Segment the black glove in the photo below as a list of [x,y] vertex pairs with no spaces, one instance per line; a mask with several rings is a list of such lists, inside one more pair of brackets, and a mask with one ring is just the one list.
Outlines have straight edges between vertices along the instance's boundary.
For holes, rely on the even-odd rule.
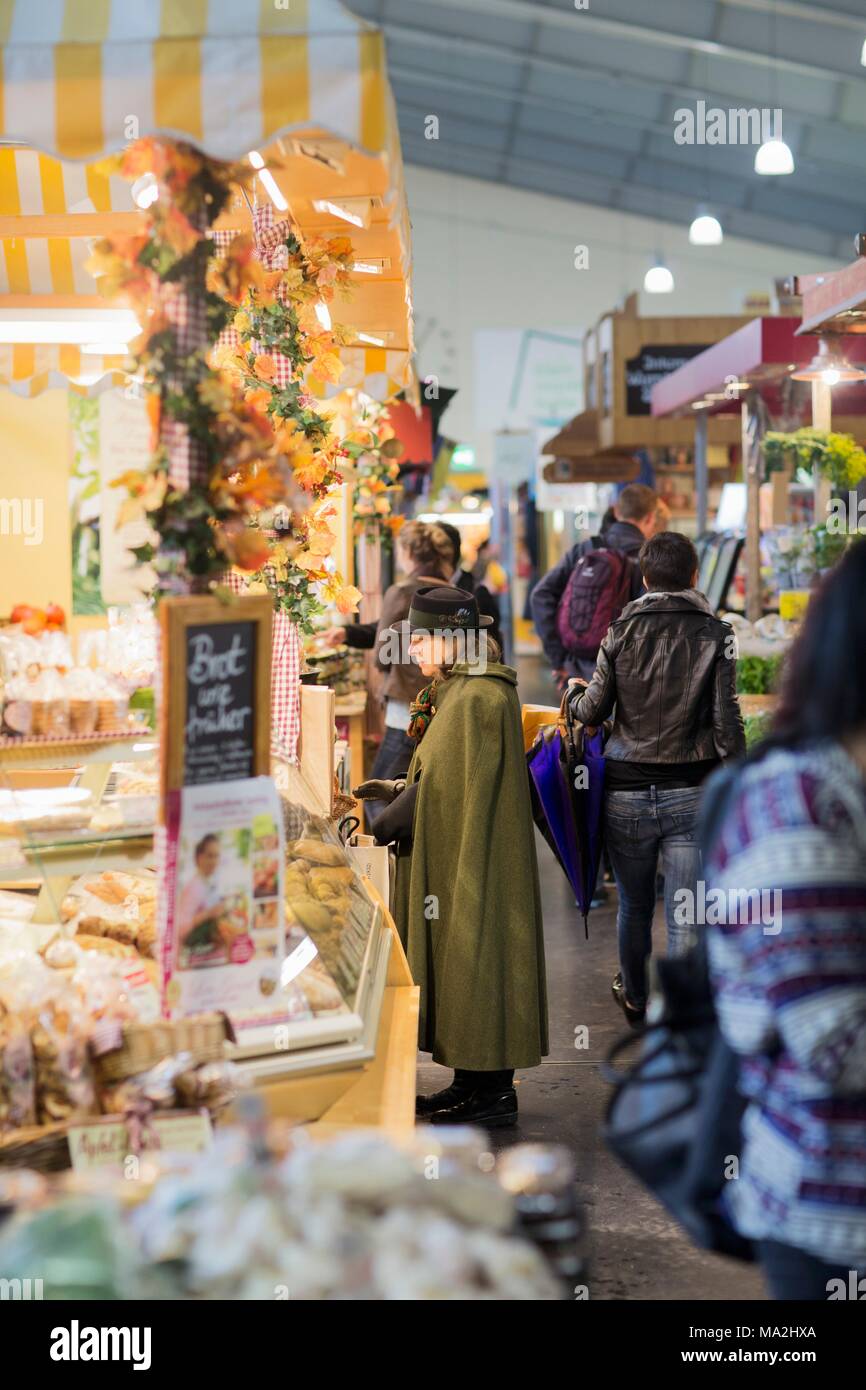
[[387,780],[372,779],[364,782],[351,792],[356,799],[379,801],[389,805],[403,790],[405,786],[405,779]]
[[391,805],[376,818],[372,825],[371,830],[377,844],[383,845],[395,842],[405,845],[412,841],[415,805],[421,781],[415,781],[396,797]]

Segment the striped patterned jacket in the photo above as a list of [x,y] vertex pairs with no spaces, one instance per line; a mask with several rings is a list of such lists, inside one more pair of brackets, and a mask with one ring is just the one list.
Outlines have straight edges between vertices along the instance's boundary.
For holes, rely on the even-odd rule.
[[[745,1235],[789,1244],[830,1262],[866,1267],[866,781],[839,744],[826,742],[795,751],[777,750],[743,770],[707,864],[708,886],[724,890],[723,922],[708,927],[708,950],[721,1030],[741,1058],[741,1087],[749,1099],[738,1177],[727,1184],[724,1201],[737,1229]],[[752,912],[735,910],[745,902],[744,893],[751,894]],[[755,891],[767,892],[760,912]]]

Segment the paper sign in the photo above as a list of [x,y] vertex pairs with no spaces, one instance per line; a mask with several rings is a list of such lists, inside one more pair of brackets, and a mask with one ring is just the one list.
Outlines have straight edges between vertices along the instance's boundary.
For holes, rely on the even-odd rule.
[[[110,1169],[120,1176],[126,1176],[126,1163],[132,1155],[127,1122],[123,1118],[105,1117],[86,1124],[70,1126],[68,1133],[68,1145],[73,1170]],[[137,1150],[138,1155],[151,1157],[160,1153],[195,1153],[204,1151],[211,1145],[213,1136],[210,1116],[206,1110],[153,1113],[138,1129],[140,1140]]]
[[184,788],[170,795],[172,811],[167,820],[168,843],[167,872],[170,880],[166,928],[162,944],[164,995],[169,1016],[175,1018],[203,1012],[224,1011],[237,1031],[284,1020],[285,1006],[280,1013],[274,1006],[285,947],[283,884],[285,841],[280,801],[272,778],[264,777]]

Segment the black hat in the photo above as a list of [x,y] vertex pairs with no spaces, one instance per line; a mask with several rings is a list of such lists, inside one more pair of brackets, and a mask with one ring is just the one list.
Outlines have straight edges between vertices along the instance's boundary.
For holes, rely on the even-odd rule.
[[463,589],[441,585],[432,585],[419,588],[412,599],[408,619],[410,633],[421,632],[435,633],[440,631],[475,630],[492,626],[493,617],[480,615],[475,596]]

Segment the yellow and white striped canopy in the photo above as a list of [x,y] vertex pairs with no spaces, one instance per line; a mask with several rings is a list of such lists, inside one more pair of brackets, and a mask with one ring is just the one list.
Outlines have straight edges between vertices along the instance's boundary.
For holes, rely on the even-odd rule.
[[[187,139],[215,157],[237,158],[256,148],[264,154],[303,232],[351,235],[359,261],[379,261],[381,275],[358,274],[357,291],[338,320],[386,341],[400,387],[411,379],[410,236],[396,123],[381,32],[349,14],[337,0],[0,0],[0,309],[93,308],[103,304],[85,267],[92,238],[135,225],[139,218],[126,183],[93,167],[102,156],[145,134]],[[93,381],[94,358],[67,370],[77,349],[38,347],[0,353],[0,382],[31,393],[62,380]],[[371,210],[362,229],[322,212],[322,203],[368,198]],[[352,375],[382,377],[382,371],[358,372],[359,349],[349,349]],[[248,225],[246,209],[231,213],[225,225]],[[30,379],[20,374],[29,352],[36,368]]]
[[0,383],[19,395],[28,397],[40,394],[43,390],[68,387],[82,394],[95,394],[111,386],[123,384],[127,379],[123,371],[124,357],[84,354],[78,346],[67,344],[0,344]]
[[191,141],[215,158],[236,158],[295,128],[321,127],[372,155],[388,154],[393,136],[382,32],[350,14],[337,0],[3,0],[0,10],[3,73],[0,123],[5,139],[68,159],[91,160],[144,135],[160,134]]

